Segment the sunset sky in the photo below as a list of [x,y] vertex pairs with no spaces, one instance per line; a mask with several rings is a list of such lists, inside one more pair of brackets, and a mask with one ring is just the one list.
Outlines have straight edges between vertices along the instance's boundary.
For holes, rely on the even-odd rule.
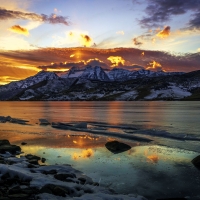
[[200,70],[200,0],[31,0],[0,0],[0,84],[5,84],[11,81],[19,80],[35,74],[42,69],[50,71],[65,71],[74,65],[81,66],[86,64],[99,65],[106,68],[121,67],[132,70],[140,68],[155,70],[157,68],[168,71],[186,71]]

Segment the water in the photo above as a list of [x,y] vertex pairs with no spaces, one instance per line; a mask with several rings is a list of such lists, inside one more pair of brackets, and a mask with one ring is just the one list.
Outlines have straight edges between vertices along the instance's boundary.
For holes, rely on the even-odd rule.
[[[200,193],[200,172],[191,164],[191,160],[195,157],[200,154],[199,144],[200,134],[200,102],[0,102],[0,116],[10,116],[14,118],[26,119],[29,120],[28,125],[5,123],[0,123],[0,139],[9,139],[11,143],[20,145],[22,141],[27,142],[27,145],[21,147],[24,153],[30,153],[38,155],[47,159],[47,164],[69,164],[82,171],[89,176],[102,185],[110,188],[120,193],[136,193],[144,196],[150,199],[160,198],[181,197],[188,196],[196,198]],[[96,123],[105,123],[107,132],[119,132],[119,139],[106,134],[94,135],[90,133],[75,132],[67,130],[56,129],[49,126],[40,126],[38,119],[44,118],[51,122],[75,122],[84,121],[88,122],[90,130],[94,128]],[[105,148],[105,143],[114,139],[124,142],[132,146],[132,150],[118,154],[113,154]],[[152,143],[146,143],[129,140],[124,140],[120,138],[120,134],[131,134],[152,139]],[[123,129],[124,126],[134,126],[138,130],[132,131]],[[168,138],[171,136],[178,136],[179,140]],[[194,138],[191,141],[186,139],[190,137]],[[117,124],[117,128],[110,127]]]

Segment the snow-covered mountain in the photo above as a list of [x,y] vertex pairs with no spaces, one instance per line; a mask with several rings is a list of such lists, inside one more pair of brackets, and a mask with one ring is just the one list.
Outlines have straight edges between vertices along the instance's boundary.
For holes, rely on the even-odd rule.
[[53,72],[41,71],[39,72],[34,76],[29,77],[23,80],[17,81],[12,82],[4,86],[0,87],[0,92],[2,91],[18,89],[24,89],[41,82],[45,80],[51,80],[60,78],[54,73]]
[[105,72],[101,67],[97,66],[93,67],[91,66],[87,66],[84,68],[72,67],[67,73],[62,75],[61,78],[78,78],[81,80],[79,81],[88,80],[93,80],[108,81],[110,80],[106,73]]
[[119,68],[114,68],[110,71],[107,71],[107,74],[110,80],[113,81],[123,81],[128,79],[131,77],[129,77],[131,73],[130,71],[125,69]]
[[23,80],[14,82],[0,87],[0,100],[178,100],[182,99],[187,100],[200,100],[200,71],[186,73],[174,72],[169,73],[161,71],[157,72],[147,70],[131,71],[125,69],[117,68],[110,70],[105,70],[98,66],[95,67],[87,66],[84,68],[80,68],[74,67],[64,74],[59,77],[55,73],[51,72],[42,71],[37,74],[36,75]]

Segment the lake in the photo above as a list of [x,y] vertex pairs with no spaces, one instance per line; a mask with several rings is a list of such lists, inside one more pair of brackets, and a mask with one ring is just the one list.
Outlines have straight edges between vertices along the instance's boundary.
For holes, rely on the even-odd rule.
[[[24,119],[30,121],[25,125],[10,123],[0,123],[0,139],[8,139],[12,144],[20,145],[22,141],[28,144],[21,147],[24,154],[31,153],[43,157],[47,159],[46,164],[70,164],[75,168],[83,172],[101,185],[111,188],[117,192],[126,194],[131,193],[143,195],[148,199],[178,197],[184,197],[189,196],[195,198],[200,194],[200,172],[192,165],[191,160],[195,157],[200,154],[199,142],[200,140],[200,102],[178,102],[180,101],[166,102],[162,101],[158,102],[113,102],[0,102],[0,116],[9,116],[16,118]],[[62,122],[69,123],[88,122],[88,129],[101,130],[102,134],[94,134],[86,132],[79,132],[52,128],[50,125],[46,126],[42,126],[38,123],[41,118],[46,119],[50,122]],[[114,154],[105,147],[105,143],[113,140],[117,140],[128,144],[132,147],[131,150],[118,154]],[[153,142],[146,142],[136,141],[129,139],[123,139],[123,135],[134,135],[140,137],[151,139]],[[112,137],[112,132],[118,133],[117,137]],[[125,127],[135,127],[133,131]]]

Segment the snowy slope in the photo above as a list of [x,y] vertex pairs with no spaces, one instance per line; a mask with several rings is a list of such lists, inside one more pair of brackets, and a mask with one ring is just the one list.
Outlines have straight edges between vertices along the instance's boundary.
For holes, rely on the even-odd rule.
[[131,72],[128,70],[120,68],[113,68],[111,71],[107,72],[107,74],[110,80],[113,81],[123,81],[129,79],[129,76]]
[[24,89],[41,82],[45,80],[51,80],[60,78],[56,75],[56,74],[52,72],[41,71],[35,75],[20,81],[18,81],[12,82],[2,87],[0,87],[0,91],[4,91],[18,89]]
[[73,67],[66,73],[61,75],[60,77],[63,78],[77,78],[81,76],[83,74],[84,70],[83,68],[81,69],[77,67]]

